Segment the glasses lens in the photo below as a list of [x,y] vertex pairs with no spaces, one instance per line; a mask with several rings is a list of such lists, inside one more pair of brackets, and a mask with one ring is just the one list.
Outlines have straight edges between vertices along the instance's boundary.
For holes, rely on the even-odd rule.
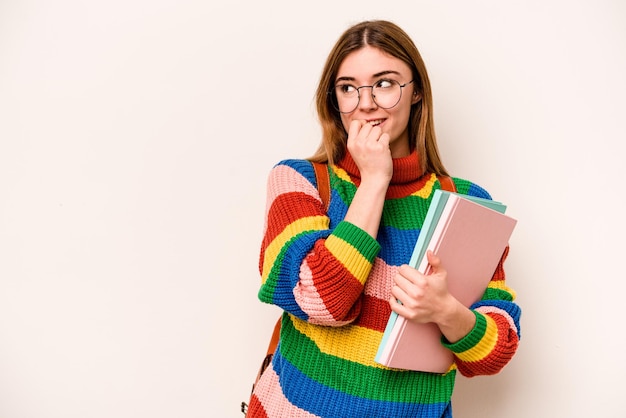
[[342,113],[351,113],[357,108],[360,100],[361,89],[366,88],[371,88],[372,98],[376,105],[384,109],[388,109],[397,105],[400,100],[402,92],[402,87],[399,82],[392,80],[385,79],[377,81],[373,86],[363,86],[359,87],[349,84],[339,84],[335,86],[334,94],[335,98],[333,102],[335,109]]
[[359,101],[359,90],[355,86],[348,84],[339,84],[335,86],[336,109],[342,113],[349,113],[355,110],[358,105]]
[[374,98],[374,100],[378,106],[384,109],[388,109],[397,105],[401,97],[401,92],[402,88],[398,82],[394,80],[380,80],[373,86],[372,91]]

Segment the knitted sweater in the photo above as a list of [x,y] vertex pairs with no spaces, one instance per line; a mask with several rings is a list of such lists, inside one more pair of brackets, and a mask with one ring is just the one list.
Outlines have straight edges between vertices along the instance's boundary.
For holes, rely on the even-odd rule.
[[[442,343],[455,354],[455,363],[446,374],[436,374],[387,368],[373,361],[391,311],[389,303],[393,278],[400,265],[408,263],[434,191],[440,187],[437,177],[420,169],[416,153],[393,161],[394,171],[387,193],[377,239],[354,225],[343,220],[360,181],[358,168],[349,155],[329,170],[331,191],[330,205],[327,214],[320,197],[312,164],[305,160],[285,160],[276,165],[269,174],[266,221],[260,255],[261,287],[258,294],[261,301],[277,305],[284,310],[280,342],[272,362],[255,388],[248,411],[248,417],[292,418],[299,417],[357,418],[374,417],[452,417],[451,398],[457,370],[466,376],[498,373],[513,356],[518,346],[520,309],[514,302],[515,294],[505,283],[502,265],[508,251],[504,254],[482,299],[471,307],[477,318],[476,325],[466,337],[452,344],[442,339]],[[483,188],[466,180],[454,178],[458,193],[491,198]]]

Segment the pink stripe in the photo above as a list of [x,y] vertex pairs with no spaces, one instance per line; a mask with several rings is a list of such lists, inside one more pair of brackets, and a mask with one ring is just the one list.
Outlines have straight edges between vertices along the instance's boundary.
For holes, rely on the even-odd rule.
[[321,202],[321,199],[317,190],[307,179],[291,167],[283,165],[274,168],[273,171],[268,180],[267,189],[267,202],[273,202],[280,194],[296,191],[300,191],[316,198]]
[[[312,323],[323,324],[344,325],[335,321],[323,302],[313,283],[312,274],[308,266],[303,264],[301,272],[301,284],[294,289],[294,295],[298,304],[309,316]],[[308,180],[291,167],[282,165],[274,168],[268,184],[267,191],[268,204],[266,208],[266,217],[271,203],[281,194],[298,190],[319,200],[319,192]],[[393,277],[397,274],[398,266],[388,266],[381,258],[376,258],[364,290],[365,294],[383,300],[388,300],[391,296],[391,290],[393,282]]]
[[336,321],[331,314],[326,308],[324,303],[314,284],[312,271],[305,260],[301,267],[300,274],[300,279],[298,284],[293,291],[295,300],[303,311],[309,316],[308,322],[319,325],[323,325],[342,326],[348,324],[353,321]]
[[365,294],[382,300],[389,300],[391,296],[391,291],[393,283],[393,279],[397,273],[399,266],[391,266],[387,264],[381,259],[377,257],[374,262],[371,272],[365,285]]
[[499,315],[505,318],[509,324],[512,329],[518,334],[518,331],[514,321],[510,315],[505,310],[492,306],[481,306],[476,309],[476,311],[486,314],[490,313]]
[[317,416],[307,412],[291,404],[283,395],[278,376],[270,365],[263,374],[257,385],[257,389],[255,390],[255,394],[269,417],[309,418],[316,418]]

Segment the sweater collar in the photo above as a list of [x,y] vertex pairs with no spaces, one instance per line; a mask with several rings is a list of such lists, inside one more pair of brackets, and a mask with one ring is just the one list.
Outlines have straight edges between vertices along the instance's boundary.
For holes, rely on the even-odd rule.
[[[393,174],[390,184],[399,184],[408,183],[419,179],[425,173],[419,163],[417,152],[414,151],[406,157],[396,158],[393,159]],[[345,157],[337,164],[348,173],[351,178],[360,180],[360,173],[356,164],[349,153],[346,153]]]

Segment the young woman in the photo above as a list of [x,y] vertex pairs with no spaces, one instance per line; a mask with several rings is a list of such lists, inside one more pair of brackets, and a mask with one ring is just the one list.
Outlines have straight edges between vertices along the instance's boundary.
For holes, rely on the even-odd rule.
[[[504,254],[481,301],[467,309],[447,291],[446,274],[435,255],[427,255],[434,272],[425,276],[407,265],[434,191],[442,187],[437,176],[448,175],[439,156],[434,132],[431,91],[426,69],[415,45],[403,30],[389,21],[364,21],[346,30],[336,43],[325,64],[317,92],[317,109],[323,131],[322,145],[310,160],[294,159],[279,162],[269,173],[265,231],[260,254],[261,287],[258,295],[262,302],[275,304],[284,309],[280,341],[272,362],[255,387],[248,411],[248,417],[378,417],[452,417],[451,398],[457,370],[467,376],[498,373],[514,355],[518,346],[520,309],[514,302],[515,293],[506,286],[502,264],[509,249]],[[454,353],[455,362],[448,372],[440,374],[386,368],[374,361],[388,319],[392,310],[414,322],[435,322],[443,334],[442,343]],[[331,192],[328,210],[320,197],[311,161],[327,163]],[[453,177],[458,193],[491,198],[483,188],[467,180]]]

